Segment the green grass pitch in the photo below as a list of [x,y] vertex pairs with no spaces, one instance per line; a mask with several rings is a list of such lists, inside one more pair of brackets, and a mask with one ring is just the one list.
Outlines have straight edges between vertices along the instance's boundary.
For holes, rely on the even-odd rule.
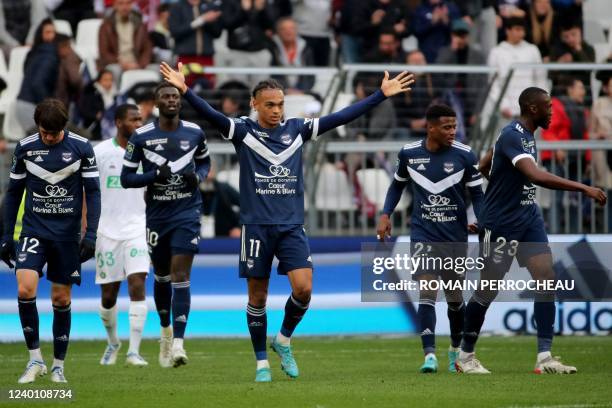
[[[74,341],[70,345],[65,372],[75,398],[71,403],[34,403],[33,407],[60,406],[93,407],[305,407],[320,408],[343,407],[552,407],[612,407],[612,337],[560,337],[555,339],[555,351],[568,363],[578,366],[578,375],[532,375],[535,354],[535,337],[486,337],[479,340],[478,357],[494,374],[487,376],[472,376],[446,373],[448,339],[438,339],[438,357],[442,369],[440,373],[424,375],[416,372],[422,361],[419,338],[296,338],[293,343],[301,377],[292,381],[281,372],[278,357],[272,353],[269,357],[273,372],[273,382],[269,384],[254,384],[255,366],[249,339],[186,339],[185,346],[190,360],[187,366],[176,369],[161,369],[157,363],[158,343],[152,340],[143,341],[142,354],[151,364],[145,368],[127,368],[123,366],[126,341],[116,366],[102,367],[98,363],[105,344],[100,341]],[[0,389],[3,394],[0,405],[7,405],[6,390],[19,388],[16,381],[25,367],[27,353],[22,343],[0,343]],[[33,384],[32,388],[57,389],[47,375]],[[50,343],[45,343],[42,348],[49,369],[52,355]],[[32,402],[23,403],[7,402],[11,405],[29,406]]]

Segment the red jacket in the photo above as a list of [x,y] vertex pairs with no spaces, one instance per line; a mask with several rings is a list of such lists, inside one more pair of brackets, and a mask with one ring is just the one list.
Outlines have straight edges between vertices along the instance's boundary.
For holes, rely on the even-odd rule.
[[[552,98],[552,120],[548,129],[543,129],[542,134],[542,139],[549,141],[571,140],[571,123],[563,104],[558,98]],[[540,157],[542,161],[551,160],[553,151],[547,150],[543,150]],[[586,126],[583,136],[583,139],[589,139],[588,126]],[[588,162],[590,159],[590,151],[586,150],[585,158]],[[588,125],[588,109],[585,108],[585,120]]]

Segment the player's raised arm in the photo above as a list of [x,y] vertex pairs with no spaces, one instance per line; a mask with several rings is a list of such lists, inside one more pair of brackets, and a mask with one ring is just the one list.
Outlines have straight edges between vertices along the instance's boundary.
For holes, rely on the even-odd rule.
[[183,64],[179,62],[176,70],[172,69],[165,61],[160,64],[160,72],[165,81],[166,81],[177,87],[186,100],[191,104],[193,108],[215,127],[224,135],[228,135],[231,129],[233,123],[232,120],[216,110],[204,100],[191,91],[185,82],[185,77],[182,71]]
[[26,184],[26,173],[25,164],[20,156],[20,144],[18,144],[15,150],[12,166],[10,172],[10,179],[8,188],[4,200],[2,246],[0,250],[0,257],[10,268],[14,268],[11,260],[14,260],[15,246],[13,237],[16,220]]
[[515,167],[529,179],[533,183],[542,187],[557,190],[578,191],[595,200],[601,205],[605,205],[607,201],[607,197],[604,191],[599,188],[586,185],[582,183],[563,178],[550,173],[537,167],[536,163],[531,159],[527,157],[518,160],[515,164]]
[[366,98],[341,110],[319,118],[319,125],[318,134],[322,134],[332,129],[350,122],[372,109],[387,98],[402,93],[411,91],[410,87],[414,82],[414,75],[405,71],[390,80],[388,71],[385,71],[384,77],[382,81],[380,89],[375,92]]

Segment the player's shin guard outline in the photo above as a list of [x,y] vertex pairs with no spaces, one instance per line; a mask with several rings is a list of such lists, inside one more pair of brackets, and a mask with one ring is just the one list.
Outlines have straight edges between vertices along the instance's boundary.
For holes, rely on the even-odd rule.
[[436,323],[435,300],[429,299],[420,299],[417,314],[419,322],[420,334],[424,354],[435,353],[435,327]]
[[285,306],[285,312],[280,332],[284,337],[290,338],[292,335],[295,329],[307,311],[310,303],[310,299],[304,303],[294,297],[293,292],[288,299]]
[[172,282],[173,295],[172,296],[172,303],[173,331],[175,340],[184,338],[184,335],[190,310],[191,299],[190,288],[190,281],[186,281],[182,282]]
[[18,307],[21,325],[26,344],[29,350],[39,349],[39,317],[36,302],[36,297],[31,298],[18,298]]
[[172,287],[170,281],[170,275],[161,276],[154,273],[154,299],[156,307],[160,320],[160,325],[167,328],[170,324],[170,316],[172,296]]
[[52,328],[54,340],[53,339],[54,351],[54,358],[58,360],[64,360],[67,351],[69,340],[71,324],[71,305],[69,302],[68,305],[62,306],[53,305],[53,309],[54,315]]
[[267,328],[267,315],[265,306],[259,307],[253,306],[247,303],[246,312],[247,323],[256,360],[267,360],[266,342]]

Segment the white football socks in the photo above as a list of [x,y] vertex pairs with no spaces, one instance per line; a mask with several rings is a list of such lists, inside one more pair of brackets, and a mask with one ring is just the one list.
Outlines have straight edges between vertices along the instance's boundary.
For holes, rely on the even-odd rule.
[[285,336],[279,332],[276,337],[276,342],[283,346],[289,346],[290,344],[290,338]]
[[115,345],[119,344],[119,340],[117,336],[117,305],[115,304],[111,309],[107,309],[100,305],[100,316],[107,333],[108,344]]
[[131,301],[129,307],[129,320],[130,326],[129,347],[128,354],[131,353],[139,354],[139,350],[142,337],[142,334],[146,319],[148,310],[146,301]]
[[29,350],[30,360],[31,361],[35,360],[38,361],[43,361],[42,353],[40,348],[36,348],[38,349]]
[[270,368],[270,366],[268,361],[267,359],[265,360],[257,360],[257,364],[256,369],[258,370],[262,368]]

